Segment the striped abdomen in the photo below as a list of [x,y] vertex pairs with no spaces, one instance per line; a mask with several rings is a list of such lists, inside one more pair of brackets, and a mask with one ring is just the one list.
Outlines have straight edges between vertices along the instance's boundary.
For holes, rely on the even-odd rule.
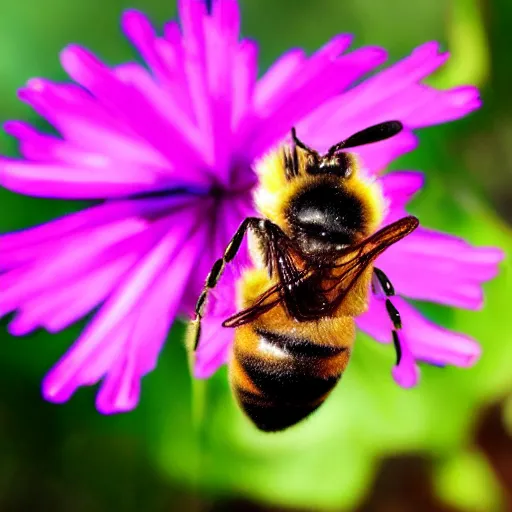
[[[231,381],[234,392],[242,408],[260,430],[267,431],[278,431],[288,428],[303,419],[321,405],[340,378],[348,362],[351,343],[344,346],[321,344],[305,337],[303,328],[300,335],[289,335],[251,326],[245,326],[237,330],[231,367]],[[353,333],[346,332],[350,337]]]

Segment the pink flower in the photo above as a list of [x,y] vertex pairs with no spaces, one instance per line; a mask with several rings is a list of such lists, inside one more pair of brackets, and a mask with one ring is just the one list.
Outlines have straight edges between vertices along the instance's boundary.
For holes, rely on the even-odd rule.
[[[123,14],[122,27],[148,67],[131,62],[110,69],[89,51],[73,44],[63,50],[60,62],[74,82],[58,83],[39,78],[30,80],[18,95],[57,128],[60,137],[41,133],[22,121],[9,121],[4,129],[19,140],[22,159],[0,159],[0,184],[14,192],[41,197],[101,200],[99,204],[49,223],[20,232],[4,234],[0,239],[0,315],[17,311],[8,328],[13,335],[25,335],[39,326],[56,333],[98,307],[98,311],[75,343],[47,375],[42,386],[45,398],[55,402],[67,401],[79,386],[101,382],[96,405],[102,413],[131,410],[139,400],[141,378],[153,369],[174,317],[190,313],[213,261],[218,257],[243,218],[254,213],[251,196],[256,180],[252,163],[289,134],[292,125],[308,144],[321,150],[361,129],[383,121],[401,119],[406,129],[389,140],[360,148],[358,152],[368,171],[378,176],[393,159],[417,146],[413,129],[458,119],[479,107],[478,91],[467,86],[439,92],[421,82],[448,59],[435,43],[426,43],[400,62],[353,86],[387,59],[384,49],[369,46],[348,52],[352,36],[340,35],[309,57],[300,49],[289,50],[257,80],[257,44],[239,38],[240,14],[236,0],[215,0],[211,16],[200,0],[179,1],[180,22],[167,22],[160,37],[143,14],[132,10]],[[417,382],[416,360],[469,367],[481,353],[476,341],[428,322],[401,296],[475,309],[482,305],[481,283],[495,276],[502,252],[495,248],[474,248],[457,238],[421,228],[379,258],[378,265],[389,275],[401,297],[395,301],[403,317],[403,358],[393,375],[401,385],[408,386]],[[233,332],[220,326],[220,321],[234,311],[234,270],[226,274],[217,300],[213,304],[213,320],[205,324],[195,374],[206,378],[225,362]],[[420,172],[398,172],[379,178],[390,206],[386,223],[404,215],[407,200],[423,186]],[[390,329],[381,300],[374,299],[368,312],[358,319],[359,327],[384,343],[390,341]]]

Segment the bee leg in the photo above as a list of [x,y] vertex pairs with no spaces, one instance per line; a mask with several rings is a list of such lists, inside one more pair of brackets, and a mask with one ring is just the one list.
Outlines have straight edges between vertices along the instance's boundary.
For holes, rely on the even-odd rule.
[[400,363],[402,352],[398,331],[402,328],[402,324],[400,314],[389,298],[395,295],[395,291],[391,282],[384,272],[378,268],[374,267],[373,271],[372,288],[373,293],[378,296],[384,296],[387,313],[393,325],[392,334],[393,343],[395,348],[397,358],[396,365]]
[[195,352],[199,342],[201,330],[201,321],[203,317],[205,307],[208,294],[218,283],[226,265],[234,259],[242,243],[244,237],[248,229],[255,229],[259,227],[262,220],[255,217],[247,217],[241,224],[235,233],[225,250],[223,257],[216,260],[210,272],[207,277],[202,291],[197,301],[195,308],[195,318],[192,322],[191,327],[191,336],[192,340],[191,344]]

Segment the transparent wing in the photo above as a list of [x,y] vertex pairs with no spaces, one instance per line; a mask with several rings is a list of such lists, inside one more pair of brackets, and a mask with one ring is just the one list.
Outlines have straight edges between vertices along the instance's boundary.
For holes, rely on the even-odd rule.
[[[381,253],[416,229],[419,224],[417,217],[407,216],[383,228],[357,245],[340,252],[339,259],[342,263],[322,267],[307,265],[303,270],[297,270],[293,265],[288,245],[281,245],[275,256],[281,257],[280,266],[283,261],[288,262],[279,272],[279,282],[261,294],[251,306],[233,315],[223,322],[224,327],[237,327],[252,322],[281,303],[285,306],[290,316],[300,321],[314,320],[331,315],[335,312],[366,269]],[[322,296],[322,300],[318,300],[318,296]],[[326,287],[327,283],[333,283]]]

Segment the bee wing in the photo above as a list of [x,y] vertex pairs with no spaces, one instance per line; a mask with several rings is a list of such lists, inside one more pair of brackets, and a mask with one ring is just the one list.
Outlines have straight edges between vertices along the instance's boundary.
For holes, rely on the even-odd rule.
[[[276,275],[279,282],[260,295],[252,306],[237,313],[222,323],[224,327],[236,327],[252,321],[282,302],[286,304],[288,311],[293,312],[296,288],[312,271],[303,260],[297,250],[293,241],[276,225],[270,222],[266,222],[262,235],[264,240],[265,254],[265,261],[270,277]],[[299,260],[303,269],[298,269],[296,264]]]
[[[370,264],[383,252],[389,247],[409,234],[417,228],[419,224],[418,218],[411,216],[407,216],[383,228],[363,241],[358,245],[350,250],[348,254],[353,253],[353,257],[343,262],[332,267],[333,275],[330,279],[336,283],[326,291],[333,292],[330,300],[324,312],[325,315],[330,315],[338,308],[357,281]],[[344,269],[341,275],[338,273],[340,268]]]
[[306,268],[294,275],[294,280],[289,282],[279,282],[274,285],[261,294],[251,306],[236,313],[224,321],[222,326],[234,328],[251,322],[255,320],[263,314],[272,309],[277,305],[285,302],[285,296],[283,292],[287,286],[296,286],[315,271],[311,268]]
[[355,253],[355,256],[351,259],[332,268],[339,268],[348,265],[370,263],[389,247],[409,234],[417,228],[419,224],[418,218],[411,216],[407,216],[396,221],[381,229],[354,247],[348,249],[345,254]]
[[[258,303],[251,306],[236,313],[227,319],[222,323],[222,327],[235,328],[254,321],[266,312],[274,308],[278,304],[283,300],[278,294],[277,297],[264,304]],[[271,295],[276,291],[272,289],[267,290],[272,292]]]
[[[348,249],[340,255],[340,260],[343,256],[344,262],[331,266],[332,276],[323,276],[323,284],[327,281],[335,282],[329,289],[324,287],[317,292],[325,297],[327,292],[331,298],[319,309],[310,308],[310,312],[306,314],[307,308],[301,308],[301,320],[313,320],[333,314],[365,270],[383,251],[409,234],[419,225],[418,219],[412,216],[407,216],[383,228],[356,246]],[[300,288],[301,284],[310,279],[314,281],[319,272],[324,272],[325,268],[321,269],[317,267],[307,266],[302,270],[298,270],[293,266],[290,258],[282,258],[279,262],[279,255],[287,254],[286,244],[274,249],[280,281],[261,294],[253,305],[233,315],[223,322],[224,327],[237,327],[253,321],[279,304],[285,304],[289,312],[301,304],[302,293],[296,293]],[[346,260],[346,255],[353,255],[350,259]],[[308,295],[313,291],[309,290]]]

